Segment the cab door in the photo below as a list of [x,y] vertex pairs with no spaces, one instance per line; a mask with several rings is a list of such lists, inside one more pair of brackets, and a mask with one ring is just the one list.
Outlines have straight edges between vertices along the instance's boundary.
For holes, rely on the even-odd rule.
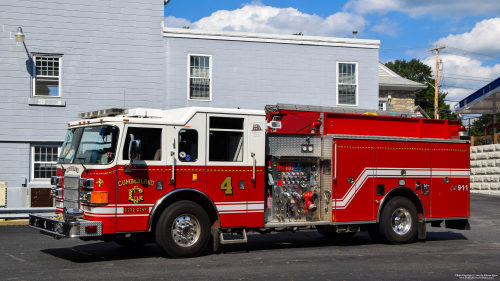
[[[174,171],[175,179],[173,183],[168,183],[168,186],[176,189],[187,188],[195,189],[205,193],[206,155],[205,151],[206,133],[207,128],[206,123],[206,113],[196,113],[185,126],[169,126],[168,152],[169,158],[167,162],[168,167],[175,167]],[[172,171],[167,171],[167,179],[172,178]],[[170,152],[174,152],[172,156]],[[171,164],[175,161],[175,165]]]
[[[166,146],[165,142],[166,136],[166,126],[156,125],[147,125],[149,126],[129,124],[124,127],[124,134],[122,138],[121,153],[118,161],[117,180],[117,187],[116,194],[117,198],[116,213],[116,232],[131,231],[145,231],[147,227],[147,223],[150,212],[155,203],[166,191]],[[135,160],[130,173],[125,173],[125,166],[130,163],[129,156],[129,145],[132,140],[141,140],[141,154],[139,160]]]
[[247,194],[247,189],[250,185],[249,174],[252,168],[248,153],[248,145],[246,135],[248,132],[248,116],[244,115],[212,114],[207,114],[207,147],[206,152],[207,158],[206,189],[206,193],[213,201],[218,209],[221,227],[245,227],[247,223],[247,209],[248,205]]

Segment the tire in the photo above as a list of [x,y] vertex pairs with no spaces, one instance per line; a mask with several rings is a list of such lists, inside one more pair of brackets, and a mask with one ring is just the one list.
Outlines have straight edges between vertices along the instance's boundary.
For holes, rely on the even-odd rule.
[[404,197],[395,197],[389,201],[382,211],[378,229],[378,233],[385,242],[393,244],[405,244],[414,240],[417,234],[418,219],[417,210],[413,203],[408,199]]
[[157,223],[155,235],[158,247],[164,251],[168,256],[176,258],[183,258],[197,256],[205,249],[208,243],[210,235],[210,223],[208,215],[200,205],[190,201],[180,201],[173,204],[164,210]]

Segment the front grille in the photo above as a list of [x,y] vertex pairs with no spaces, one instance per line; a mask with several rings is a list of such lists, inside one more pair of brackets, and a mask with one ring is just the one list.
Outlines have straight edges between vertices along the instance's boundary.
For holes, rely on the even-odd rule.
[[70,207],[75,209],[79,209],[79,177],[65,177],[64,179],[63,200],[63,206],[66,207]]

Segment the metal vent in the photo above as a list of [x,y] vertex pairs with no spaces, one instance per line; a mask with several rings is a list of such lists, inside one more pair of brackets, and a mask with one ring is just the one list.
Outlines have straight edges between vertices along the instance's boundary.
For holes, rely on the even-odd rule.
[[63,206],[66,207],[70,207],[75,209],[79,209],[79,177],[65,177],[64,179],[63,200]]

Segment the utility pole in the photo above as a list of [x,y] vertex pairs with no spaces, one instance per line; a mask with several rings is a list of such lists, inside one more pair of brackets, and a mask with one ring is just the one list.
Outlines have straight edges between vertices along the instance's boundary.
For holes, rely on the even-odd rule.
[[446,47],[436,47],[436,48],[428,50],[428,51],[433,52],[435,51],[436,53],[436,58],[435,81],[435,111],[434,113],[435,119],[438,119],[438,82],[439,64],[439,54],[440,50],[444,49]]

